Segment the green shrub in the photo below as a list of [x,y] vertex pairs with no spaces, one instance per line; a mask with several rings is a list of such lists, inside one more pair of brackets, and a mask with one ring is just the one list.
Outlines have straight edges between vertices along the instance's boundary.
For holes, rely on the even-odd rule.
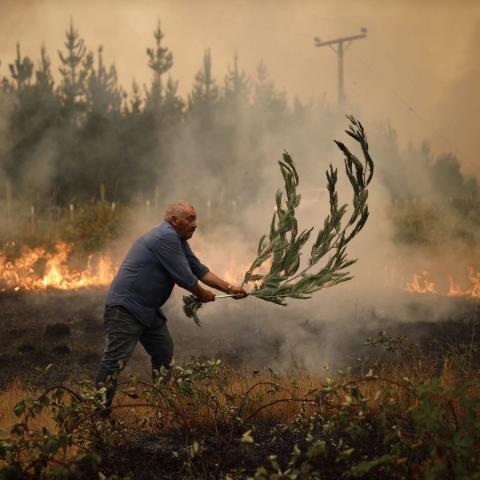
[[[438,377],[415,383],[407,378],[393,378],[370,371],[366,375],[353,377],[348,372],[313,386],[311,381],[301,383],[298,376],[281,377],[274,372],[243,374],[226,369],[218,360],[196,361],[156,373],[153,383],[139,382],[133,376],[120,386],[124,396],[112,408],[115,419],[105,419],[103,406],[105,387],[96,392],[90,382],[81,382],[75,390],[62,386],[51,387],[36,398],[26,398],[17,403],[14,410],[19,419],[9,437],[0,441],[0,478],[66,478],[70,479],[130,477],[194,479],[264,480],[353,479],[480,479],[480,400],[477,384],[466,383],[460,388],[447,388]],[[32,429],[32,419],[47,411],[56,424],[54,428]],[[397,348],[400,339],[389,339],[384,335],[381,340],[389,348]]]

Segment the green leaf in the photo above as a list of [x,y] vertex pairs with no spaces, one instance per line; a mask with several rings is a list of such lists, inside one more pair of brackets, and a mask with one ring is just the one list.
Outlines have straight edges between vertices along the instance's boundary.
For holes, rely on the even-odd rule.
[[192,318],[195,323],[199,326],[201,325],[198,316],[198,311],[202,306],[202,302],[196,297],[192,295],[183,296],[184,305],[183,308],[185,314],[188,318]]
[[26,407],[25,400],[22,400],[15,405],[13,410],[16,416],[19,417],[23,415]]
[[60,446],[57,440],[53,438],[49,438],[46,442],[44,446],[43,450],[46,455],[55,455],[58,451],[60,447]]

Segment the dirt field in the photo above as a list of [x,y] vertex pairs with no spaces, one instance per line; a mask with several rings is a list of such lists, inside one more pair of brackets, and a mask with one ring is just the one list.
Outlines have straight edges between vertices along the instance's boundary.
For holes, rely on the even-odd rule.
[[[30,385],[44,386],[45,379],[38,372],[50,363],[54,365],[48,376],[48,382],[93,377],[101,357],[104,344],[103,311],[104,289],[87,289],[78,291],[16,292],[0,294],[0,319],[2,330],[0,337],[0,390],[16,379]],[[301,346],[289,344],[289,337],[279,330],[273,330],[259,319],[239,318],[232,322],[198,328],[179,313],[169,315],[169,327],[175,342],[175,358],[177,362],[193,357],[217,357],[232,366],[244,366],[255,368],[286,366],[285,353],[294,347],[299,351]],[[454,345],[463,345],[475,354],[480,336],[480,320],[475,302],[457,300],[441,321],[432,318],[429,304],[412,302],[409,308],[416,322],[400,323],[393,318],[373,319],[378,313],[366,309],[362,315],[369,317],[368,324],[360,318],[357,327],[336,335],[332,349],[337,349],[340,363],[353,366],[358,357],[367,353],[362,341],[367,337],[378,334],[378,324],[391,335],[406,335],[410,340],[424,343],[426,351],[433,352]],[[291,319],[297,335],[322,349],[327,338],[332,343],[332,326],[314,322],[303,318]],[[147,378],[150,374],[148,358],[139,344],[125,372]],[[289,312],[281,308],[283,314]]]

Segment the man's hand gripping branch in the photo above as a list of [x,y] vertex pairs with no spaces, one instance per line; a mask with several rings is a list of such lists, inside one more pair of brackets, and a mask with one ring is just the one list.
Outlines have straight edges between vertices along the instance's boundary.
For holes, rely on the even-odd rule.
[[[221,291],[227,294],[234,295],[233,298],[238,299],[245,298],[249,294],[240,286],[235,286],[230,284],[209,270],[200,280],[202,282],[211,287]],[[203,288],[198,282],[191,291],[203,304],[211,301],[215,301],[215,294],[210,290]]]

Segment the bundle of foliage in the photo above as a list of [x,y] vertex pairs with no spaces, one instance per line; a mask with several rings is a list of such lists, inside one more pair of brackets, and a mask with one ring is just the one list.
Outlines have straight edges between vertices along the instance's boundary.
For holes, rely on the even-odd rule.
[[[285,298],[308,299],[314,293],[324,288],[333,286],[352,279],[347,270],[356,260],[348,260],[346,250],[349,243],[361,230],[367,221],[369,214],[367,202],[368,194],[367,188],[373,176],[374,165],[369,153],[366,134],[362,124],[351,116],[347,116],[351,123],[346,133],[360,144],[364,158],[364,164],[341,142],[334,141],[344,154],[345,171],[353,190],[353,211],[346,223],[341,225],[347,210],[347,204],[339,206],[336,186],[338,173],[331,164],[326,173],[330,207],[330,212],[325,219],[311,248],[310,257],[306,266],[300,269],[302,249],[310,238],[313,227],[299,232],[295,209],[299,206],[301,198],[297,191],[299,177],[291,156],[285,152],[282,159],[279,163],[285,186],[285,200],[280,189],[276,195],[276,210],[273,215],[269,235],[263,235],[260,239],[256,258],[246,273],[242,285],[254,283],[252,295],[263,300],[286,306]],[[184,296],[184,313],[199,325],[198,313],[201,303],[194,296]],[[255,272],[270,259],[271,263],[268,273],[262,274]],[[316,271],[312,271],[322,261],[326,262]]]

